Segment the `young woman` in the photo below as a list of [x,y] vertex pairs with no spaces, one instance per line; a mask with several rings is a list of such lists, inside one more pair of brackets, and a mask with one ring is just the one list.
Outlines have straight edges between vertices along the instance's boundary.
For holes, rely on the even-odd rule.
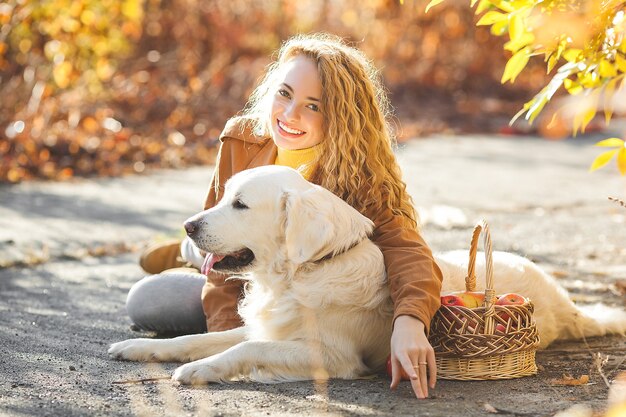
[[[252,95],[242,115],[231,119],[220,136],[221,145],[204,209],[212,207],[221,199],[225,182],[234,174],[244,169],[271,164],[287,165],[300,170],[305,178],[332,191],[375,223],[373,240],[383,252],[394,308],[394,319],[391,347],[393,376],[391,387],[395,388],[400,380],[400,367],[410,376],[414,392],[420,399],[428,396],[428,386],[434,389],[436,378],[435,354],[427,339],[430,321],[438,307],[442,276],[429,248],[418,232],[416,215],[392,150],[393,137],[387,122],[388,101],[375,69],[362,53],[334,36],[320,34],[294,37],[283,44],[278,56]],[[197,273],[163,270],[180,264],[175,258],[180,253],[183,259],[199,269],[204,257],[189,239],[179,245],[161,245],[142,256],[142,266],[149,272],[160,274],[145,278],[131,289],[127,302],[128,314],[138,328],[159,331],[219,331],[241,326],[241,321],[235,309],[242,294],[242,282],[210,271],[206,277]],[[157,296],[166,292],[168,297]]]

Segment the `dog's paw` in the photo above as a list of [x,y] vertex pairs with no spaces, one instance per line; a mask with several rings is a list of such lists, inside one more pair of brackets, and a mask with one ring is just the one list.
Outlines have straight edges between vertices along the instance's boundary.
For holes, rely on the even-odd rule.
[[143,339],[132,339],[112,344],[107,353],[113,358],[121,360],[150,362],[169,360],[169,358],[164,355],[160,346],[159,340]]
[[178,368],[173,372],[172,379],[182,384],[196,385],[214,382],[224,382],[224,372],[217,366],[211,358],[207,358],[189,363]]

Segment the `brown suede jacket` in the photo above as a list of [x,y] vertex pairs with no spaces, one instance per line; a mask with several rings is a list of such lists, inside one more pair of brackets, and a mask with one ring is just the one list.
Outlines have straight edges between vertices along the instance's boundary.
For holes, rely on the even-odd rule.
[[[440,296],[442,273],[433,258],[431,250],[416,230],[402,226],[402,219],[388,210],[380,212],[362,213],[374,222],[375,227],[372,239],[383,252],[391,295],[394,305],[394,319],[401,315],[413,316],[423,322],[427,333],[434,314],[440,305]],[[212,207],[222,198],[225,183],[234,174],[249,168],[273,164],[277,154],[277,148],[271,138],[255,136],[244,118],[232,118],[226,125],[220,136],[220,147],[213,176],[204,206],[205,210]],[[203,307],[206,316],[208,331],[219,331],[239,327],[242,323],[237,313],[237,304],[242,295],[243,281],[234,279],[226,280],[226,275],[210,272],[202,294]],[[218,192],[214,189],[217,181]]]

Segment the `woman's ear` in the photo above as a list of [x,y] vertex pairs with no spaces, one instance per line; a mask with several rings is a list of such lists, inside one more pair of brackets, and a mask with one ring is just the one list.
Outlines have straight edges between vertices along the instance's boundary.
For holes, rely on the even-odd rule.
[[296,264],[301,264],[308,261],[315,260],[325,255],[324,251],[335,234],[335,227],[329,214],[330,208],[316,187],[303,192],[297,191],[288,191],[284,194],[286,223],[285,228],[285,240],[288,260]]

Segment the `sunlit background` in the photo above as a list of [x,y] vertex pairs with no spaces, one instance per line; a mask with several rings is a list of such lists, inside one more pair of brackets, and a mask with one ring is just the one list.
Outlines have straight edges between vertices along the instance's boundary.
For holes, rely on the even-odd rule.
[[395,125],[400,141],[437,132],[502,132],[510,119],[546,82],[545,68],[540,58],[520,75],[514,84],[500,85],[503,68],[510,55],[501,48],[505,40],[491,35],[488,28],[475,28],[476,18],[466,1],[448,0],[425,14],[426,1],[368,0],[230,1],[158,0],[12,0],[0,4],[0,182],[17,182],[34,178],[61,180],[78,176],[114,176],[129,173],[141,173],[155,167],[179,167],[213,162],[216,140],[226,120],[242,108],[257,79],[281,42],[293,34],[324,31],[343,36],[364,51],[380,69],[396,111]]

